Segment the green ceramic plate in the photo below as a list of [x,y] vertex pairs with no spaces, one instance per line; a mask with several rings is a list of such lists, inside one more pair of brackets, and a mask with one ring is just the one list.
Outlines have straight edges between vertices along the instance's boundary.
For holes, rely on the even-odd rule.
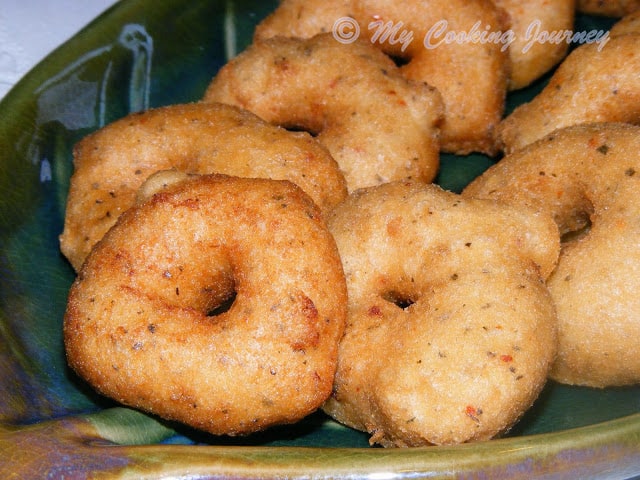
[[[289,478],[314,477],[387,479],[392,478],[624,478],[640,474],[640,388],[594,390],[549,384],[533,408],[506,439],[460,446],[407,449],[369,448],[366,435],[340,426],[318,412],[296,426],[275,428],[259,435],[236,439],[213,437],[158,420],[100,398],[66,368],[62,343],[61,327],[67,292],[75,274],[57,249],[72,162],[71,146],[87,133],[134,110],[198,99],[219,67],[248,44],[255,24],[275,7],[273,2],[208,0],[177,1],[123,0],[62,46],[23,79],[0,103],[0,408],[0,478],[82,478],[102,476],[125,478]],[[444,156],[439,184],[457,191],[492,162],[488,158]],[[532,97],[542,83],[509,98],[510,107]],[[604,20],[581,18],[581,29],[608,24]]]

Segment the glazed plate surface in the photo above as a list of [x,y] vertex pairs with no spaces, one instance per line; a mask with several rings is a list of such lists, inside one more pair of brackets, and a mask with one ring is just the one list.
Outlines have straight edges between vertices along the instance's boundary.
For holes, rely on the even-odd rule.
[[[61,232],[69,178],[72,172],[71,148],[81,137],[128,113],[151,107],[198,100],[215,72],[232,56],[249,45],[254,26],[275,7],[275,2],[216,0],[177,1],[123,0],[38,64],[0,103],[0,372],[0,478],[83,478],[101,476],[112,478],[356,478],[630,478],[640,474],[640,391],[638,387],[598,390],[549,384],[533,407],[506,438],[463,446],[404,449],[369,448],[367,435],[339,425],[318,412],[295,426],[280,427],[245,438],[217,438],[164,422],[101,398],[67,369],[62,342],[62,317],[74,272],[59,251],[58,236]],[[493,162],[480,155],[461,157],[444,155],[437,183],[456,192]],[[544,84],[544,80],[509,97],[509,108],[531,98]],[[576,29],[609,28],[610,20],[581,17]]]

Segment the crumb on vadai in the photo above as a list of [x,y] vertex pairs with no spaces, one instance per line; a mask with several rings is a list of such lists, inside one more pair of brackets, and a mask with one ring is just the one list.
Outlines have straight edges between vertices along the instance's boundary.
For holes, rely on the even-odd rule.
[[[300,188],[287,181],[205,175],[190,177],[166,187],[147,201],[126,210],[90,253],[70,291],[64,322],[64,339],[69,365],[99,392],[129,406],[215,434],[239,435],[257,431],[276,424],[295,422],[318,408],[331,392],[336,363],[338,341],[343,331],[346,312],[346,285],[336,245],[317,206]],[[220,307],[231,300],[225,312]]]
[[321,34],[308,39],[274,38],[254,43],[224,66],[211,81],[203,100],[227,103],[249,110],[269,122],[288,128],[299,128],[312,132],[318,141],[328,149],[342,170],[350,190],[394,180],[413,179],[428,182],[435,177],[439,164],[439,124],[442,114],[442,102],[438,92],[422,82],[409,81],[399,74],[395,63],[364,40],[348,45],[340,44],[329,34]]
[[640,127],[624,124],[602,123],[578,125],[555,131],[544,138],[504,158],[463,190],[463,197],[489,198],[515,205],[526,205],[553,216],[558,225],[564,241],[557,268],[547,282],[558,312],[559,332],[559,353],[550,375],[559,382],[596,387],[635,384],[640,383],[640,356],[637,352],[637,340],[640,336],[640,300],[637,292],[640,287],[640,200]]
[[301,187],[325,213],[347,196],[346,182],[337,164],[328,151],[306,132],[290,132],[267,123],[251,113],[229,105],[192,103],[166,106],[128,115],[83,138],[74,148],[74,172],[71,178],[63,231],[60,237],[61,250],[77,271],[93,246],[115,222],[119,215],[134,203],[136,192],[145,179],[156,171],[174,168],[189,173],[218,173],[246,177],[260,177],[289,180]]
[[[495,153],[494,136],[496,128],[503,114],[510,68],[508,51],[499,40],[508,27],[505,13],[488,0],[431,0],[420,2],[394,2],[387,0],[334,0],[319,2],[304,0],[282,0],[277,8],[256,27],[254,39],[259,40],[280,36],[308,38],[322,32],[332,32],[335,23],[344,18],[356,20],[361,37],[395,59],[399,59],[401,73],[407,78],[428,83],[441,93],[445,107],[444,118],[441,127],[441,149],[449,153],[466,154],[472,152]],[[398,41],[396,37],[388,38],[394,25],[407,34],[411,33],[413,41]],[[478,41],[471,32],[496,36],[498,41]]]
[[370,442],[390,446],[412,446],[459,443],[490,438],[509,429],[532,404],[546,381],[556,348],[554,307],[543,280],[554,268],[559,248],[559,235],[552,219],[528,209],[502,206],[493,201],[464,199],[437,186],[396,182],[356,191],[329,215],[328,225],[338,245],[347,281],[349,306],[345,334],[340,344],[334,392],[322,409],[338,421],[371,434]]

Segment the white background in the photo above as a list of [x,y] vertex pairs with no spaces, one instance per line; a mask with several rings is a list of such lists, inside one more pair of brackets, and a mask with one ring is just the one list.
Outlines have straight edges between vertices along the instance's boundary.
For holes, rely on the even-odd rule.
[[118,0],[0,0],[0,100],[17,81],[49,53],[67,40],[88,23]]

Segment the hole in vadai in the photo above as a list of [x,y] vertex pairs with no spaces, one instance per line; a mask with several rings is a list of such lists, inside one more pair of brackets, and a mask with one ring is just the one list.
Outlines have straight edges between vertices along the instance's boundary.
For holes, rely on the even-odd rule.
[[589,233],[592,225],[591,220],[589,215],[585,214],[578,228],[568,231],[561,236],[561,244],[564,249],[568,244],[576,242],[586,237]]
[[591,229],[592,223],[591,219],[594,212],[594,206],[591,200],[585,194],[576,194],[574,205],[567,205],[563,211],[557,213],[555,217],[559,228],[561,246],[564,248],[570,244],[578,241],[588,235]]
[[312,137],[316,138],[321,130],[318,128],[314,128],[308,125],[301,124],[295,123],[290,124],[284,124],[280,126],[290,132],[297,133],[307,133]]
[[236,293],[235,288],[230,294],[216,305],[211,308],[207,311],[207,317],[215,317],[223,314],[229,311],[235,302],[237,295],[237,291]]
[[417,301],[410,295],[396,291],[390,291],[383,294],[382,297],[385,300],[395,305],[401,309],[405,310]]
[[388,55],[397,67],[400,68],[408,64],[411,60],[411,58],[407,56],[395,55],[389,54],[391,55]]

